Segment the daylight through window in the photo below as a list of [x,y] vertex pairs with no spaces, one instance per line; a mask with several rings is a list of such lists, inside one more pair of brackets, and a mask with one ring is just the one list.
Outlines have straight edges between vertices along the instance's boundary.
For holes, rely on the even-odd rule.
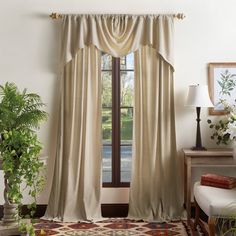
[[102,124],[103,146],[103,180],[104,186],[127,186],[130,181],[131,175],[132,147],[133,117],[134,74],[134,57],[133,53],[121,58],[114,58],[107,54],[102,54]]

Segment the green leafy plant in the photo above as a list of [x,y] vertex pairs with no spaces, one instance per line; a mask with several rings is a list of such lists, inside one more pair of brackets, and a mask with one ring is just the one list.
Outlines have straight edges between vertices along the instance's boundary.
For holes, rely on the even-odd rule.
[[[236,211],[235,213],[236,206],[235,202],[231,202],[231,203],[225,206],[224,210],[222,210],[222,214],[217,217],[216,220],[217,235],[224,236],[232,236],[236,235]],[[227,217],[223,217],[221,216],[226,216],[227,214]]]
[[[0,154],[2,161],[2,167],[7,181],[8,187],[5,193],[7,199],[9,203],[21,205],[22,198],[23,198],[21,186],[24,184],[26,189],[28,186],[28,193],[33,199],[33,203],[29,205],[31,212],[31,217],[34,214],[36,205],[36,195],[42,190],[44,182],[44,178],[40,173],[43,166],[39,159],[39,154],[42,148],[42,145],[37,137],[36,129],[38,129],[41,122],[46,120],[48,114],[40,108],[44,106],[39,95],[32,93],[27,93],[26,89],[19,91],[16,85],[12,83],[7,83],[0,87]],[[30,231],[32,236],[32,228]]]
[[223,106],[225,111],[227,111],[227,114],[221,119],[213,123],[209,118],[207,121],[209,125],[209,126],[213,131],[212,136],[211,134],[211,139],[215,140],[216,138],[216,142],[219,146],[219,144],[228,144],[230,141],[235,140],[236,140],[236,105],[231,105],[227,104],[225,100],[221,100],[220,102]]
[[21,232],[26,232],[31,236],[35,236],[36,235],[35,232],[33,225],[31,224],[22,223],[21,225],[20,223],[19,230]]

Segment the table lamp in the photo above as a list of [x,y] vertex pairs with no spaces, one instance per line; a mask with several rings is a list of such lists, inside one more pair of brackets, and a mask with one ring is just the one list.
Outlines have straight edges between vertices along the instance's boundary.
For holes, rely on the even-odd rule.
[[200,115],[201,107],[214,107],[210,99],[208,91],[208,86],[206,85],[201,85],[197,84],[199,85],[190,85],[189,88],[186,104],[186,106],[196,107],[197,117],[196,121],[197,121],[196,143],[196,146],[191,149],[194,150],[206,150],[206,148],[202,146],[201,136],[200,125],[200,120],[201,122]]

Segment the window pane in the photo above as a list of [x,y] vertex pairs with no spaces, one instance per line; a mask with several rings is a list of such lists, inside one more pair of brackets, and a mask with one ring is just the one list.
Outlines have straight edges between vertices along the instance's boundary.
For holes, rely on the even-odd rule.
[[105,54],[103,53],[101,58],[102,70],[112,70],[112,56],[107,54]]
[[121,58],[121,63],[120,67],[122,71],[120,75],[120,97],[121,115],[120,119],[121,125],[120,123],[121,131],[120,129],[121,135],[121,145],[120,149],[121,151],[120,155],[121,161],[121,168],[120,166],[121,172],[120,174],[121,178],[120,182],[130,182],[131,176],[132,154],[132,144],[133,122],[133,107],[134,85],[134,71],[124,71],[127,70],[134,70],[134,54],[132,53],[125,57]]
[[110,144],[112,140],[112,112],[111,108],[103,108],[102,111],[102,131],[103,141],[105,141]]
[[112,172],[111,174],[112,168],[112,149],[111,145],[112,141],[112,112],[111,108],[103,108],[102,111],[102,125],[103,145],[103,169],[102,176],[103,182],[111,182],[112,180]]
[[103,182],[109,183],[107,182],[112,182],[112,168],[111,170],[112,164],[112,148],[111,146],[103,145],[103,165],[102,178]]
[[102,107],[111,107],[112,105],[112,77],[111,72],[107,72],[103,71],[102,74]]
[[134,54],[132,53],[130,54],[129,54],[124,57],[120,58],[120,66],[121,70],[134,70]]
[[121,182],[130,182],[131,178],[131,174],[132,156],[132,146],[121,146]]
[[120,84],[121,88],[120,95],[121,107],[124,106],[133,106],[134,87],[134,72],[130,71],[132,72],[128,71],[130,72],[121,72],[121,82]]
[[132,144],[132,140],[133,122],[133,108],[131,107],[129,108],[121,108],[121,118],[120,120],[121,122],[120,126],[121,130],[121,144]]
[[[112,68],[113,64],[113,60],[111,56],[106,54],[102,54],[102,123],[103,147],[102,145],[103,157],[103,182],[108,183],[112,183],[112,171],[118,171],[120,168],[120,180],[114,183],[119,185],[120,182],[130,182],[131,174],[132,148],[133,114],[133,106],[134,84],[134,56],[133,53],[124,57],[119,60],[115,59],[114,62],[114,68]],[[116,119],[112,121],[112,111],[114,108],[115,115],[119,108],[121,116],[117,119],[120,123],[120,130],[116,130],[120,133],[121,140],[116,138],[112,141],[112,124]],[[115,105],[116,101],[117,97],[112,95],[112,90],[120,92],[120,108],[116,104],[113,108],[112,98]],[[116,158],[120,158],[121,166],[112,168],[112,158]],[[116,156],[112,151],[112,147],[114,141],[115,146],[121,144],[120,151]],[[111,88],[117,84],[115,82],[112,86],[112,79],[117,80],[120,80],[120,87]],[[119,135],[113,132],[114,137],[119,137]],[[119,66],[115,66],[120,62],[120,70],[118,72]],[[116,128],[117,124],[113,124]],[[112,75],[116,77],[112,78]],[[114,132],[116,132],[115,128]]]
[[103,157],[102,162],[103,169],[102,170],[102,178],[103,182],[107,183],[112,182],[112,145],[111,147],[112,139],[112,108],[111,110],[112,102],[112,78],[111,71],[105,71],[107,70],[111,70],[112,68],[112,58],[110,55],[104,54],[102,56],[102,72],[101,76],[102,80],[102,136],[103,140],[102,153]]

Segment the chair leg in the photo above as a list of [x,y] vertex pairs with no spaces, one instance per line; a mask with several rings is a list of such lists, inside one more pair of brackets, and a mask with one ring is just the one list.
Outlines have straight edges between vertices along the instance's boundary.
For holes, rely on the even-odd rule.
[[200,208],[195,198],[194,197],[195,209],[195,215],[194,226],[194,230],[196,230],[196,228],[199,223],[200,212]]
[[209,232],[209,236],[215,236],[215,225],[216,221],[215,217],[211,217],[209,216],[208,222]]

